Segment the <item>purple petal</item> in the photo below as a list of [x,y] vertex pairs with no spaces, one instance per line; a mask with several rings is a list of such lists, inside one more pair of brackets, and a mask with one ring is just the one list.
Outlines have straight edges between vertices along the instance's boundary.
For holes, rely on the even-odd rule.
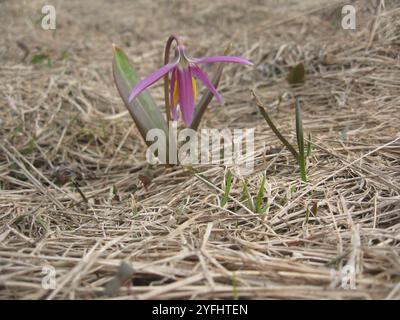
[[213,84],[212,83],[208,78],[206,74],[198,67],[196,66],[192,66],[194,67],[191,67],[192,72],[196,77],[202,81],[202,82],[208,89],[216,98],[221,105],[223,104],[223,100],[221,96],[217,91]]
[[216,62],[226,62],[237,63],[247,65],[254,65],[252,62],[246,59],[241,57],[231,56],[209,56],[211,57],[207,57],[196,59],[194,59],[194,62],[198,64],[202,64]]
[[177,68],[178,92],[180,109],[184,122],[188,128],[192,122],[193,118],[194,110],[194,96],[192,80],[191,68],[188,67],[183,69]]
[[154,72],[149,76],[139,82],[133,89],[129,97],[128,101],[130,102],[135,98],[144,90],[150,86],[174,68],[175,68],[179,60],[175,60],[175,61],[166,65],[165,65],[156,71]]

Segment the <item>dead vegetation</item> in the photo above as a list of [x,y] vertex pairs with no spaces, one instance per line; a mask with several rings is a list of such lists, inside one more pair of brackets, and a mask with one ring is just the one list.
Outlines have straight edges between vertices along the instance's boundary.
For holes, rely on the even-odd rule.
[[[276,5],[277,1],[171,1],[117,1],[75,1],[62,2],[58,12],[56,32],[40,30],[40,11],[43,1],[30,1],[23,8],[11,1],[1,4],[0,81],[0,298],[49,299],[81,299],[106,298],[104,287],[116,274],[121,261],[127,261],[134,269],[131,285],[124,285],[113,298],[133,299],[265,298],[400,299],[400,123],[400,61],[400,9],[397,1],[361,1],[353,3],[357,9],[357,30],[351,31],[340,28],[340,4],[329,1],[302,1]],[[111,43],[118,43],[129,55],[141,74],[145,75],[162,63],[163,42],[173,31],[184,35],[194,55],[221,53],[228,42],[233,42],[235,54],[242,54],[256,62],[254,70],[226,66],[220,89],[226,101],[224,108],[213,104],[202,123],[203,128],[256,128],[256,169],[246,180],[250,193],[256,193],[264,173],[267,177],[265,199],[270,205],[264,215],[252,213],[241,199],[243,178],[236,175],[227,205],[221,209],[220,201],[226,168],[213,166],[147,168],[144,145],[112,82],[111,69]],[[309,185],[302,187],[296,162],[287,150],[283,149],[257,110],[250,89],[256,92],[287,137],[294,141],[294,95],[302,96],[305,132],[312,132],[314,149],[308,164]],[[305,85],[291,89],[285,80],[289,67],[303,61],[307,72]],[[340,272],[347,265],[356,270],[356,289],[343,290]],[[53,291],[42,288],[42,267],[52,265],[56,271],[56,286]],[[150,90],[158,102],[162,104],[162,86]]]

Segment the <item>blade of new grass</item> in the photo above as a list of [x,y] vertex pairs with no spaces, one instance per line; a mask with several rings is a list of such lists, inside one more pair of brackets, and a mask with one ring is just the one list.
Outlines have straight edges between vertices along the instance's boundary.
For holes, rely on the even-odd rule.
[[232,185],[233,177],[230,171],[228,171],[225,179],[224,194],[223,198],[221,202],[221,207],[224,207],[226,204],[227,203],[230,191]]
[[256,100],[256,102],[260,112],[272,130],[282,143],[283,143],[296,159],[298,159],[298,154],[297,152],[291,144],[287,141],[276,127],[271,119],[268,114],[264,107],[259,100],[254,91],[253,90],[252,93]]
[[307,182],[305,163],[304,141],[304,135],[302,123],[301,107],[299,98],[296,98],[296,133],[298,148],[299,149],[298,160],[299,168],[300,166],[301,179],[303,182]]
[[312,137],[310,131],[308,135],[307,150],[307,157],[310,157],[312,152]]
[[265,187],[266,177],[264,174],[258,193],[256,199],[255,208],[255,212],[258,213],[262,213],[262,212],[263,196],[265,191]]
[[251,210],[250,211],[254,212],[254,206],[253,199],[248,189],[247,185],[247,181],[245,180],[243,183],[243,190],[245,199],[247,203],[247,207]]

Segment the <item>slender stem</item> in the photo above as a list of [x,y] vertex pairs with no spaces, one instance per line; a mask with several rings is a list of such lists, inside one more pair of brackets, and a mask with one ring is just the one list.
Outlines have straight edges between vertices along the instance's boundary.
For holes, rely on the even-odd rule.
[[300,172],[302,182],[307,183],[307,179],[306,168],[305,160],[304,158],[300,156],[299,158],[299,162]]
[[299,160],[299,156],[298,153],[293,147],[282,135],[276,127],[270,118],[264,107],[258,97],[253,90],[252,93],[256,101],[257,107],[258,105],[259,110],[270,127],[275,134],[280,140],[288,149],[290,151],[297,161]]
[[299,97],[296,97],[295,103],[296,113],[296,133],[299,152],[298,157],[298,163],[300,168],[301,178],[303,182],[307,182],[306,167],[305,159],[304,144],[304,135],[302,121],[301,106]]
[[[164,88],[165,102],[167,121],[168,125],[171,120],[170,106],[169,95],[169,74],[167,73],[164,77]],[[169,62],[171,46],[173,41],[175,41],[179,45],[180,43],[178,39],[175,35],[171,35],[168,39],[166,44],[164,56],[164,65],[168,64]]]

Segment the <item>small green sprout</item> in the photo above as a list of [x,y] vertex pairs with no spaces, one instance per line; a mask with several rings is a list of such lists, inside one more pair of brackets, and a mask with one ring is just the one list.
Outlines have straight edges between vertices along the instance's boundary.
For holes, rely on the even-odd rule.
[[312,152],[312,137],[310,131],[308,135],[307,150],[307,158],[309,158],[311,156]]
[[[297,96],[295,104],[296,108],[295,112],[296,118],[296,136],[297,140],[298,152],[280,132],[275,125],[269,116],[265,108],[253,90],[252,93],[255,99],[260,112],[263,116],[267,123],[278,138],[287,148],[292,154],[296,160],[300,169],[300,173],[301,179],[305,184],[307,181],[306,166],[304,144],[304,133],[302,123],[301,107],[299,98]],[[311,135],[308,135],[309,139],[307,146],[307,155],[311,154],[312,149],[311,142]]]
[[257,213],[263,213],[266,211],[267,207],[262,208],[263,202],[263,196],[265,191],[265,187],[266,177],[265,174],[262,179],[258,193],[256,198],[255,211]]
[[242,200],[246,202],[247,202],[247,206],[251,211],[256,213],[263,214],[265,213],[269,206],[268,202],[264,205],[263,201],[263,197],[265,192],[265,188],[266,178],[264,174],[254,203],[254,200],[247,186],[247,182],[248,181],[244,180],[243,185],[243,196]]
[[49,56],[49,55],[43,53],[39,53],[39,54],[34,55],[31,60],[32,65],[33,64],[37,64],[42,63],[45,61],[47,61],[47,65],[50,66],[52,65],[52,62],[50,57]]
[[304,133],[302,123],[302,118],[300,102],[298,98],[296,98],[296,134],[299,153],[298,155],[298,159],[297,159],[300,169],[301,178],[303,182],[307,182],[306,169],[305,155],[304,148]]
[[221,207],[224,207],[227,203],[228,199],[232,184],[233,178],[232,174],[228,169],[228,171],[225,177],[224,192],[223,199],[222,197],[221,203]]
[[244,180],[243,185],[243,201],[247,202],[247,206],[253,213],[254,211],[254,204],[253,199],[248,189],[247,184],[247,180]]
[[239,298],[238,288],[236,287],[238,287],[238,283],[235,273],[233,273],[232,276],[232,291],[233,289],[232,295],[232,299],[234,300],[238,300]]

